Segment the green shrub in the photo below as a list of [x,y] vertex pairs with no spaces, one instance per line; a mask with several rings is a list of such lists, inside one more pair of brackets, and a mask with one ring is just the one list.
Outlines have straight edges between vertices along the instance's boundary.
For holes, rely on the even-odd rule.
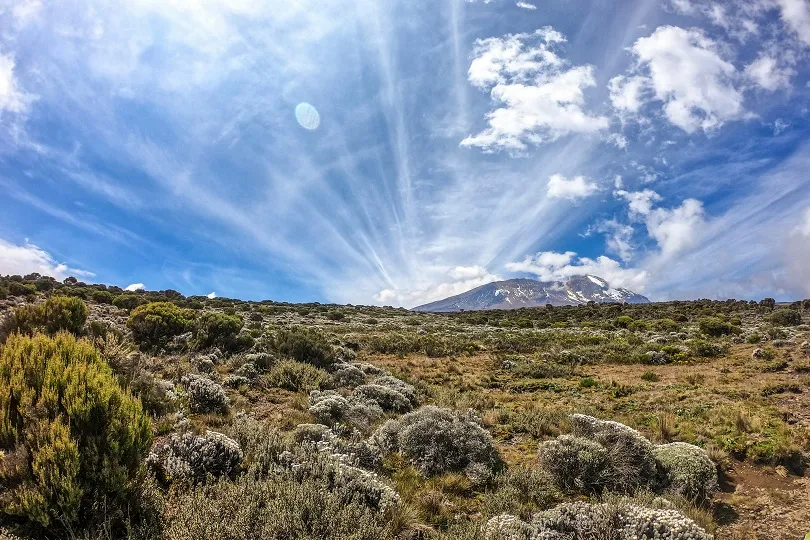
[[290,329],[282,329],[273,334],[273,348],[280,354],[300,362],[308,363],[320,368],[329,366],[336,361],[334,349],[321,334],[316,331],[300,327],[294,327]]
[[785,309],[778,309],[771,313],[768,319],[772,324],[779,326],[799,326],[802,322],[802,318],[800,312],[796,311],[796,310],[784,308]]
[[[0,513],[23,517],[46,528],[92,522],[112,516],[115,509],[126,507],[144,456],[151,443],[150,423],[139,402],[121,389],[109,367],[88,342],[60,332],[54,339],[44,336],[10,336],[0,356],[0,460]],[[99,501],[105,501],[105,509],[98,508]]]
[[194,341],[196,348],[201,349],[216,346],[225,351],[232,351],[238,348],[239,342],[237,338],[243,325],[243,321],[241,317],[237,315],[230,315],[213,312],[206,312],[199,316],[194,323]]
[[633,318],[627,315],[623,315],[615,319],[614,323],[616,327],[621,328],[628,328],[633,322]]
[[36,294],[37,290],[33,284],[25,284],[15,281],[10,282],[8,287],[8,291],[11,296],[28,296]]
[[642,374],[641,379],[648,382],[656,382],[660,380],[660,377],[654,372],[650,371],[646,371],[646,372]]
[[741,329],[738,327],[714,317],[700,318],[698,325],[701,332],[712,337],[719,337],[724,335],[737,334],[741,333]]
[[276,362],[266,376],[265,379],[270,386],[277,387],[296,392],[302,391],[307,393],[313,390],[320,389],[328,378],[328,374],[324,371],[310,364],[289,360]]
[[138,295],[134,294],[122,294],[113,298],[112,303],[116,307],[130,311],[134,309],[145,302]]
[[690,499],[703,499],[711,496],[718,488],[717,468],[704,449],[682,442],[675,442],[669,444],[659,445],[654,448],[653,453],[659,465],[664,486]]
[[193,312],[178,307],[174,304],[169,302],[154,302],[139,306],[132,311],[127,321],[128,328],[132,331],[134,340],[143,348],[156,347],[166,344],[170,339],[187,331],[191,327],[193,320]]
[[12,312],[0,326],[0,340],[15,332],[31,335],[38,331],[53,335],[61,331],[67,331],[77,335],[81,333],[87,318],[88,310],[86,304],[79,298],[58,296],[50,298],[40,305],[25,305]]

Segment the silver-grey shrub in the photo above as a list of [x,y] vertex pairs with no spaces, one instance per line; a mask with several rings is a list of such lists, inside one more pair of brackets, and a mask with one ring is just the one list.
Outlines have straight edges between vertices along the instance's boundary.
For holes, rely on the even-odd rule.
[[163,483],[179,482],[184,483],[195,483],[204,481],[210,476],[216,478],[226,476],[231,477],[236,473],[243,459],[243,452],[237,442],[221,433],[210,431],[206,431],[202,436],[187,432],[182,434],[174,433],[165,440],[155,445],[146,460],[147,465]]
[[665,487],[690,499],[702,499],[708,497],[718,489],[718,481],[716,465],[709,457],[706,451],[699,447],[683,442],[675,442],[656,446],[653,451],[662,474],[662,482]]
[[395,390],[402,395],[407,398],[410,403],[414,406],[418,405],[418,398],[416,390],[413,386],[398,378],[391,375],[384,375],[373,380],[373,384],[387,387]]
[[491,475],[500,461],[499,456],[491,436],[482,426],[473,411],[463,412],[431,406],[426,406],[395,419],[389,420],[376,431],[371,439],[386,453],[400,453],[424,474],[429,476],[454,471],[463,472],[476,481],[483,480],[481,474]]
[[412,410],[412,405],[410,400],[396,389],[389,386],[385,386],[377,384],[367,384],[356,387],[352,395],[365,402],[377,404],[383,411],[396,412],[406,412]]
[[364,372],[354,365],[346,363],[340,363],[332,366],[330,370],[334,387],[346,387],[353,388],[361,385],[366,382],[366,376]]
[[365,399],[361,396],[353,394],[346,397],[332,390],[312,391],[310,395],[310,404],[309,411],[319,422],[330,426],[334,426],[339,423],[345,423],[364,431],[370,430],[371,424],[383,416],[383,409],[374,401]]
[[606,487],[612,477],[610,456],[608,450],[599,443],[586,438],[567,435],[562,435],[555,439],[543,442],[539,446],[539,458],[542,467],[561,489],[572,491],[596,492]]
[[182,377],[181,382],[186,388],[189,406],[192,412],[203,413],[218,412],[225,412],[228,407],[228,399],[223,387],[214,381],[205,377],[193,374],[187,374]]
[[573,435],[589,439],[600,444],[607,450],[611,466],[609,471],[610,477],[605,484],[607,488],[616,491],[631,491],[639,487],[648,486],[655,480],[657,471],[656,461],[653,455],[653,444],[636,430],[618,422],[598,419],[584,414],[574,414],[569,417]]

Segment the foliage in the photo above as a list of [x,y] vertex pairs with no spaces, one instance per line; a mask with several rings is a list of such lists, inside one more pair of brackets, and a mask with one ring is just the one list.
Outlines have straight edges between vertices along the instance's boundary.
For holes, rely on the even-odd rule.
[[137,307],[132,311],[127,321],[127,326],[131,331],[136,342],[144,348],[154,348],[165,345],[170,339],[189,330],[193,320],[193,315],[190,310],[182,309],[170,302],[151,302]]
[[243,324],[242,318],[236,315],[228,315],[223,313],[211,312],[206,312],[197,317],[193,325],[194,343],[197,349],[202,349],[215,346],[225,351],[231,351],[237,349],[239,346],[238,336]]
[[768,318],[771,323],[778,326],[799,326],[802,322],[802,317],[800,312],[792,309],[782,308],[783,309],[778,309],[772,312]]
[[67,331],[77,335],[81,334],[88,314],[88,308],[80,298],[55,296],[38,305],[30,304],[24,305],[11,313],[0,325],[0,341],[13,332],[31,335],[38,331],[53,335],[61,331]]
[[185,385],[188,398],[189,406],[192,412],[203,413],[223,413],[227,411],[228,407],[228,398],[222,386],[209,378],[189,373],[183,376],[181,382]]
[[741,329],[738,327],[715,317],[707,317],[705,318],[701,318],[698,325],[701,332],[712,337],[718,337],[726,335],[741,333]]
[[380,427],[374,435],[374,440],[384,452],[390,453],[395,452],[400,453],[424,474],[429,476],[453,471],[462,471],[473,481],[483,481],[491,476],[500,463],[500,458],[490,435],[481,425],[479,420],[471,410],[465,413],[432,406],[426,406],[398,418],[390,420]]
[[103,499],[111,509],[126,506],[141,466],[141,460],[151,442],[150,423],[139,402],[119,387],[112,372],[89,343],[60,332],[55,338],[10,336],[0,355],[0,447],[5,453],[0,457],[0,512],[24,517],[47,528],[98,520],[97,503]]
[[113,297],[112,304],[117,307],[129,311],[134,309],[140,305],[145,302],[139,295],[131,293],[123,294]]
[[273,347],[280,354],[300,362],[308,363],[320,368],[326,367],[335,362],[335,351],[322,335],[316,331],[301,327],[294,327],[290,329],[279,330],[273,334]]
[[268,385],[284,389],[295,392],[308,392],[322,388],[328,379],[328,375],[325,371],[310,364],[291,360],[283,360],[276,363],[266,375],[265,380]]
[[681,441],[668,444],[656,446],[653,452],[663,475],[663,482],[665,486],[674,491],[691,499],[703,499],[712,495],[718,488],[717,468],[704,449]]
[[222,477],[234,477],[243,459],[243,453],[238,443],[232,439],[218,432],[206,431],[202,436],[187,432],[182,434],[175,433],[154,447],[145,462],[161,481],[165,483],[179,482],[188,484],[201,482]]

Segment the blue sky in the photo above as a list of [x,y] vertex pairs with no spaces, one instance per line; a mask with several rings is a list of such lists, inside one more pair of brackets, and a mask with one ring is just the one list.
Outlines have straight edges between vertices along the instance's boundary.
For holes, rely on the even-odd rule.
[[38,272],[111,284],[243,298],[414,306],[494,280],[525,275],[550,280],[587,272],[660,300],[679,298],[801,298],[810,296],[810,147],[808,140],[810,9],[809,0],[477,0],[286,0],[130,0],[126,2],[0,0],[0,273]]

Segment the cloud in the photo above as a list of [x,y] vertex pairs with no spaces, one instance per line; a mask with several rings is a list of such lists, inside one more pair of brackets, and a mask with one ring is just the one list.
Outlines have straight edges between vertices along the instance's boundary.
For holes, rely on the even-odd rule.
[[[748,115],[743,107],[743,96],[736,86],[737,73],[733,65],[721,56],[722,48],[713,40],[697,29],[685,29],[674,26],[660,26],[650,36],[638,39],[631,49],[638,62],[637,70],[640,74],[629,78],[613,78],[610,85],[611,99],[620,111],[638,112],[642,102],[655,101],[663,103],[663,115],[674,125],[689,133],[699,130],[708,131],[715,130],[728,121],[744,118]],[[648,97],[643,97],[643,87],[649,87],[652,94]]]
[[475,43],[472,60],[468,73],[468,80],[478,89],[489,90],[494,108],[486,115],[488,127],[477,134],[469,136],[461,142],[461,146],[478,147],[487,152],[505,150],[516,155],[524,152],[530,144],[535,145],[555,140],[571,133],[595,133],[608,127],[608,118],[588,114],[584,109],[584,90],[596,85],[592,66],[571,66],[556,54],[557,45],[565,42],[565,37],[551,27],[544,27],[532,33],[512,34],[497,38],[478,39]]
[[777,118],[773,124],[773,135],[776,136],[780,135],[783,132],[790,127],[790,124],[785,121],[781,118]]
[[20,89],[19,84],[15,76],[15,61],[12,55],[0,54],[0,117],[5,110],[5,112],[21,114],[27,111],[30,103],[34,100],[34,96],[27,94]]
[[623,190],[616,191],[615,195],[628,201],[631,215],[646,216],[652,211],[653,203],[657,202],[661,200],[661,196],[649,189],[644,189],[643,191],[637,192],[630,192]]
[[762,54],[750,64],[746,66],[744,71],[745,77],[754,84],[767,91],[773,91],[783,88],[789,88],[791,79],[796,75],[796,71],[790,66],[781,66],[776,58],[767,54]]
[[123,290],[132,292],[141,290],[145,290],[145,285],[142,283],[134,283],[125,287]]
[[385,289],[372,296],[376,303],[386,305],[402,305],[408,307],[414,307],[459,294],[494,281],[499,281],[503,278],[497,275],[491,274],[484,268],[479,266],[464,267],[460,266],[449,270],[445,274],[450,280],[435,284],[429,284],[422,288],[410,290],[398,289]]
[[696,244],[702,229],[706,222],[702,202],[695,199],[687,199],[678,207],[671,209],[658,208],[651,211],[645,220],[649,235],[658,243],[663,257],[669,257],[684,250]]
[[537,6],[528,2],[526,2],[521,0],[516,2],[516,6],[521,8],[523,9],[532,10],[536,10]]
[[592,182],[587,181],[583,176],[577,176],[569,179],[559,174],[554,174],[549,179],[547,191],[547,196],[551,198],[561,198],[573,200],[584,198],[598,191],[599,189],[598,185]]
[[38,273],[42,275],[51,276],[60,280],[70,276],[81,277],[92,277],[96,275],[89,271],[72,268],[63,263],[57,262],[52,255],[35,245],[27,243],[22,245],[17,245],[0,238],[0,274],[7,275],[23,275],[31,273]]
[[619,256],[621,260],[626,262],[632,259],[634,254],[635,246],[632,241],[633,236],[635,231],[631,225],[621,223],[615,219],[601,221],[591,230],[605,235],[607,253],[615,254]]
[[647,284],[648,275],[646,271],[632,268],[625,268],[617,261],[605,256],[600,256],[595,259],[584,257],[579,257],[573,252],[562,253],[550,251],[536,253],[534,256],[527,256],[523,261],[507,263],[506,268],[511,271],[527,273],[536,275],[541,281],[558,281],[579,275],[593,275],[603,278],[613,287],[620,287],[627,288],[636,292],[643,292]]
[[806,45],[810,46],[810,4],[805,0],[775,0],[775,2],[780,9],[781,17],[784,23],[790,28],[800,41]]
[[212,292],[206,295],[206,297],[210,299],[213,299],[217,297],[217,296],[216,292]]

